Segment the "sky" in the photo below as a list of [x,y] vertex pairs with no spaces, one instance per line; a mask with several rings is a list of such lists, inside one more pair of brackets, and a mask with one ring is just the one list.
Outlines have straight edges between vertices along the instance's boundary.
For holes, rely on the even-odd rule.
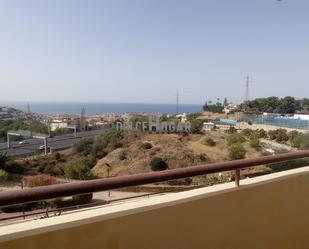
[[245,75],[250,75],[249,98],[273,96],[281,97],[291,95],[298,98],[309,97],[309,0],[303,0],[150,0],[26,0],[0,0],[0,102],[12,101],[99,102],[118,102],[175,103],[178,90],[181,104],[200,104],[206,101],[226,97],[231,101],[238,102],[243,100],[245,95]]

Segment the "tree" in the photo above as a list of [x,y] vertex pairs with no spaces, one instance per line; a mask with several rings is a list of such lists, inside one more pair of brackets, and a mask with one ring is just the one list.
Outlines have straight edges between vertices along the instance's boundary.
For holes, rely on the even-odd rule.
[[195,120],[191,120],[191,132],[194,134],[196,134],[200,133],[203,126],[203,122],[202,120],[194,119]]
[[242,144],[238,143],[234,144],[229,147],[229,158],[232,160],[236,160],[245,158],[246,152],[246,151]]
[[227,106],[228,105],[228,101],[226,97],[224,99],[224,106]]

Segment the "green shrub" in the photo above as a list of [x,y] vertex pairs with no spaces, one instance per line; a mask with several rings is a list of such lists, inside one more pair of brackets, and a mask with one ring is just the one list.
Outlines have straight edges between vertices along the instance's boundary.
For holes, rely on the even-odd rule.
[[209,160],[208,155],[207,157],[206,153],[202,153],[200,154],[199,155],[199,159],[203,162],[205,162]]
[[92,146],[94,142],[94,139],[92,138],[85,138],[77,142],[73,145],[73,152],[76,153],[90,154],[92,150]]
[[84,156],[91,155],[97,158],[101,158],[105,156],[111,151],[117,148],[119,148],[123,146],[123,142],[122,141],[123,137],[124,137],[122,132],[117,131],[115,128],[111,128],[103,133],[99,136],[95,138],[89,138],[81,140],[73,145],[73,152],[78,153],[79,153]]
[[300,149],[308,149],[309,147],[309,133],[303,134],[304,133],[300,133],[291,138],[291,143],[293,147],[296,147]]
[[190,121],[191,123],[191,133],[196,134],[202,133],[201,132],[203,125],[203,121],[201,120],[195,119]]
[[289,161],[281,162],[270,164],[269,167],[275,172],[292,169],[302,167],[308,166],[309,164],[309,158],[302,158],[304,159],[300,159]]
[[245,129],[241,131],[241,133],[242,135],[247,137],[251,137],[254,132],[252,129]]
[[25,186],[30,187],[34,187],[50,185],[57,184],[57,182],[56,178],[50,175],[44,174],[37,174],[39,175],[29,176],[24,177],[25,182]]
[[151,149],[153,147],[151,143],[147,142],[143,143],[141,145],[142,150],[143,149]]
[[8,176],[8,173],[5,171],[1,169],[0,170],[0,183],[5,182]]
[[61,154],[58,152],[57,151],[54,155],[54,157],[57,161],[58,160],[61,158]]
[[246,140],[245,139],[241,134],[232,134],[227,137],[227,141],[228,145],[236,144],[238,143],[242,143]]
[[9,160],[6,164],[5,171],[9,173],[18,174],[23,174],[27,172],[29,170],[30,166],[23,166],[19,163],[13,160]]
[[155,171],[159,171],[166,170],[168,167],[167,163],[161,158],[159,157],[155,157],[151,160],[150,165],[152,170]]
[[87,194],[84,194],[72,196],[73,203],[77,205],[90,203],[91,202],[93,198],[93,194],[91,193]]
[[83,157],[80,159],[82,163],[83,163],[90,168],[90,169],[94,167],[97,161],[96,157],[93,155],[89,155],[84,157]]
[[281,129],[273,130],[269,131],[268,134],[269,138],[272,140],[276,140],[276,142],[281,143],[287,142],[289,140],[289,136],[288,135],[287,130],[283,129],[279,128]]
[[234,144],[232,144],[229,148],[229,158],[232,160],[242,159],[245,158],[246,152],[246,151],[242,144],[238,143]]
[[206,144],[210,146],[216,146],[216,142],[211,138],[209,138],[206,140]]
[[228,130],[225,132],[229,134],[233,134],[237,133],[237,131],[235,127],[234,126],[230,126]]
[[258,151],[262,150],[261,149],[261,147],[260,142],[258,138],[252,138],[251,140],[250,138],[250,143],[251,147],[256,149]]
[[57,176],[62,176],[64,172],[63,171],[62,167],[58,166],[60,165],[55,165],[49,164],[45,166],[38,167],[38,171],[43,173],[52,175]]
[[216,184],[228,182],[230,181],[229,176],[228,174],[222,174],[221,176],[217,174],[208,174],[210,175],[206,175],[202,177],[203,181],[207,186],[211,186]]
[[91,175],[90,168],[85,163],[80,160],[78,161],[74,161],[65,166],[64,171],[67,178],[82,180],[88,179]]

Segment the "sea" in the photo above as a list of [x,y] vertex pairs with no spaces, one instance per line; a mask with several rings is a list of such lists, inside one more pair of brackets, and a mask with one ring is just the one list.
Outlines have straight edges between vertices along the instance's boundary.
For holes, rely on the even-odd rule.
[[82,108],[85,108],[86,115],[92,115],[106,113],[144,113],[148,112],[170,114],[176,114],[178,108],[178,113],[191,113],[202,112],[202,105],[184,104],[179,104],[177,109],[176,104],[163,104],[141,103],[84,103],[54,102],[0,102],[0,106],[7,106],[15,108],[23,111],[27,111],[27,106],[29,103],[30,110],[31,112],[43,114],[80,114]]

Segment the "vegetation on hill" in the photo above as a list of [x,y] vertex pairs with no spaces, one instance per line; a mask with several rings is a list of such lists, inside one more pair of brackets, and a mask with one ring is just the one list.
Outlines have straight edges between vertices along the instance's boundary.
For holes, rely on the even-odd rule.
[[309,99],[306,98],[302,99],[296,99],[293,97],[289,96],[282,98],[275,97],[273,96],[274,97],[262,98],[258,98],[253,100],[247,101],[242,104],[240,108],[243,111],[251,113],[260,113],[264,112],[271,113],[285,113],[292,114],[296,112],[309,113]]
[[8,120],[10,121],[6,121],[0,122],[0,142],[2,142],[6,141],[7,137],[7,132],[10,130],[29,130],[33,132],[39,133],[43,133],[47,134],[48,132],[48,127],[45,125],[37,122],[30,124],[28,124],[20,120]]
[[217,103],[213,104],[212,105],[212,101],[208,101],[207,103],[207,100],[203,106],[203,110],[206,112],[218,113],[222,113],[223,109],[224,109],[224,105],[222,105],[219,101],[218,99]]

